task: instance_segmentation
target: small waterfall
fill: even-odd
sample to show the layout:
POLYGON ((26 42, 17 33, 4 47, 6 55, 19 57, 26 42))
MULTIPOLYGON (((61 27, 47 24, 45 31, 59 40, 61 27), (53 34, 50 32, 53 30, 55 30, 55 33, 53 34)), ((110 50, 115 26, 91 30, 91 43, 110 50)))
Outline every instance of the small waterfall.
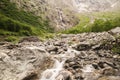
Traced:
MULTIPOLYGON (((63 66, 65 62, 68 58, 71 58, 75 56, 75 54, 78 54, 78 52, 70 48, 71 49, 67 49, 69 50, 64 54, 52 55, 51 54, 53 61, 54 59, 54 63, 55 62, 53 67, 50 69, 45 70, 42 74, 40 80, 56 80, 57 77, 61 71, 64 71, 63 66), (71 53, 72 53, 72 54, 71 55, 71 53)), ((61 80, 62 80, 63 77, 60 77, 62 78, 58 78, 61 80)))
POLYGON ((42 74, 42 78, 39 80, 57 80, 55 79, 56 77, 63 68, 64 61, 60 62, 56 59, 55 58, 55 63, 53 68, 52 69, 48 69, 43 72, 42 74))

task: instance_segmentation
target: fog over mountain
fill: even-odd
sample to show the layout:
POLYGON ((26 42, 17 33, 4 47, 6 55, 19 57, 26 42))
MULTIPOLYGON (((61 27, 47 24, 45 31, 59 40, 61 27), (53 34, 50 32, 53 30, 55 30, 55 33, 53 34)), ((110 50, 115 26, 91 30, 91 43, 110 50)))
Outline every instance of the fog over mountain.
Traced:
POLYGON ((76 6, 78 10, 78 12, 86 12, 99 11, 104 11, 109 10, 113 8, 114 8, 120 4, 120 0, 73 0, 75 5, 76 5, 76 6))

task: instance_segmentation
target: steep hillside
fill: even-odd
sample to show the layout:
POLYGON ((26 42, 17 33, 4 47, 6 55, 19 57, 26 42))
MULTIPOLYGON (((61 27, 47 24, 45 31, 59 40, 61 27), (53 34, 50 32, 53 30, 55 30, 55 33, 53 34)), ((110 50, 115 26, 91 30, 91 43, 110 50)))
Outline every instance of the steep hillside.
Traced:
POLYGON ((37 35, 42 36, 46 34, 44 33, 52 32, 53 30, 54 29, 50 28, 49 23, 49 21, 45 19, 44 20, 41 16, 37 16, 30 12, 25 11, 21 9, 19 9, 15 6, 17 5, 12 3, 8 0, 0 0, 0 36, 5 36, 2 38, 0 37, 1 39, 0 40, 7 37, 12 36, 26 36, 37 35))
POLYGON ((57 31, 61 29, 66 29, 71 27, 75 25, 75 23, 76 25, 78 20, 77 17, 75 17, 75 11, 74 7, 75 8, 73 4, 72 0, 68 1, 61 0, 57 1, 59 0, 18 0, 20 1, 16 0, 18 1, 14 0, 10 0, 15 3, 16 3, 19 9, 25 9, 23 10, 31 12, 38 16, 42 16, 41 17, 50 21, 50 26, 51 26, 57 30, 57 31))

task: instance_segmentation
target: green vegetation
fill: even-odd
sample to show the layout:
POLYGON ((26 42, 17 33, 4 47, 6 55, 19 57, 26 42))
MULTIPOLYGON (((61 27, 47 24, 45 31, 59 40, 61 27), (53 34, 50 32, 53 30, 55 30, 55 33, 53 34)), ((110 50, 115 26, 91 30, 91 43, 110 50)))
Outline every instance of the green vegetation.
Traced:
POLYGON ((111 50, 115 53, 120 54, 120 46, 114 46, 115 47, 111 50))
POLYGON ((8 36, 10 37, 6 37, 4 40, 8 42, 12 42, 17 40, 17 37, 13 36, 8 36))
MULTIPOLYGON (((6 34, 9 35, 24 35, 28 36, 33 34, 31 27, 31 26, 24 24, 9 18, 5 16, 0 14, 0 29, 10 32, 15 33, 13 34, 9 33, 11 34, 6 34)), ((2 33, 1 32, 1 34, 2 34, 2 33)), ((3 34, 4 36, 4 33, 3 34)))
POLYGON ((117 39, 116 40, 114 44, 113 45, 112 49, 113 53, 115 53, 120 54, 120 44, 119 46, 120 42, 120 36, 119 36, 115 38, 117 39))
POLYGON ((99 13, 95 13, 81 14, 80 19, 80 23, 74 27, 63 32, 63 33, 67 33, 67 34, 71 33, 75 34, 85 32, 98 32, 107 31, 113 28, 120 26, 120 15, 119 17, 120 12, 103 12, 99 13))
POLYGON ((5 36, 7 38, 6 40, 14 41, 13 40, 13 38, 7 36, 31 36, 31 35, 44 36, 45 34, 53 31, 54 30, 50 28, 49 25, 49 21, 41 18, 40 16, 36 16, 32 13, 21 10, 17 8, 15 4, 10 2, 10 0, 0 0, 0 34, 1 36, 5 36))
MULTIPOLYGON (((41 13, 41 16, 37 16, 30 12, 27 12, 23 10, 17 8, 15 4, 10 2, 10 0, 0 0, 0 38, 1 36, 6 39, 3 40, 9 41, 13 41, 18 38, 16 37, 23 36, 30 36, 34 35, 46 38, 50 38, 54 37, 54 34, 51 34, 54 30, 50 28, 49 23, 49 21, 42 18, 43 15, 41 13)), ((80 20, 79 24, 72 28, 64 31, 61 33, 67 33, 67 34, 71 33, 75 34, 85 32, 96 32, 107 31, 115 27, 116 27, 120 26, 120 15, 119 17, 120 12, 96 12, 94 13, 84 13, 78 14, 78 16, 80 19, 80 20)))

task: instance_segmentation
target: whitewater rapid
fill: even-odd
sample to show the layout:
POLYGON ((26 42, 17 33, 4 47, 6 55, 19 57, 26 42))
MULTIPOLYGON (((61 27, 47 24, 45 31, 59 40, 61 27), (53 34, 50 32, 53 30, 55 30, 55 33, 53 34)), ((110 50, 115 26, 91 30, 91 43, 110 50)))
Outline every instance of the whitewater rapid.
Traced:
MULTIPOLYGON (((69 50, 64 54, 52 55, 51 56, 51 57, 54 62, 54 66, 50 69, 45 70, 41 75, 41 76, 40 80, 56 80, 57 77, 61 71, 65 71, 64 70, 63 66, 65 62, 67 59, 75 57, 76 54, 80 54, 78 52, 70 48, 71 49, 67 49, 69 50)), ((59 80, 62 80, 62 76, 61 79, 59 80)))

